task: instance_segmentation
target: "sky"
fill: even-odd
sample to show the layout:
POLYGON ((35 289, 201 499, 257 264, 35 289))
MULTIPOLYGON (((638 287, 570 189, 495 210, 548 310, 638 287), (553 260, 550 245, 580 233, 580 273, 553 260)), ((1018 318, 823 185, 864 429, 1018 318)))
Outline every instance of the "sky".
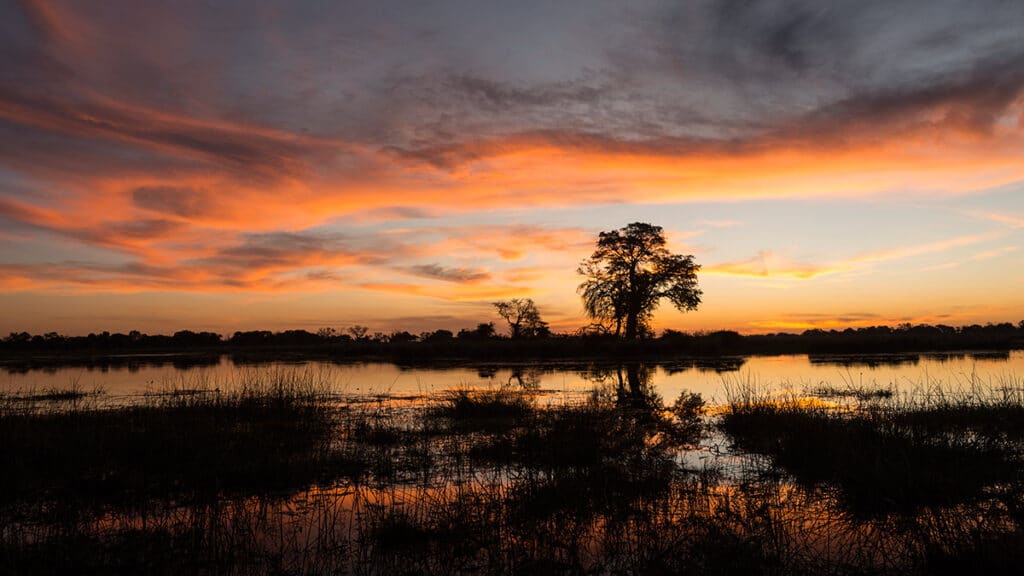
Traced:
POLYGON ((587 324, 577 292, 579 263, 592 252, 598 233, 639 221, 663 226, 672 251, 694 255, 704 296, 699 311, 682 314, 664 302, 653 320, 656 329, 768 332, 914 322, 962 324, 1024 320, 1024 4, 1018 0, 783 0, 430 2, 354 1, 0 1, 0 331, 83 333, 313 329, 365 325, 373 331, 455 329, 498 320, 492 301, 531 297, 555 330, 568 332, 587 324))

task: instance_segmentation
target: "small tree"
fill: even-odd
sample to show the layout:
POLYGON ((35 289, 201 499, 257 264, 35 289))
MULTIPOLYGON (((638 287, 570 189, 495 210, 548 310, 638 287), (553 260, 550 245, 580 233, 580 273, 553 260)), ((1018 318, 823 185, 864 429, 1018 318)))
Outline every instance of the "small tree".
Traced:
POLYGON ((354 325, 349 327, 347 331, 355 340, 359 341, 363 341, 367 339, 367 335, 369 331, 368 327, 361 325, 354 325))
POLYGON ((526 338, 544 336, 549 333, 547 323, 541 320, 540 315, 533 300, 528 298, 522 299, 515 298, 493 303, 499 315, 509 324, 511 338, 526 338))
POLYGON ((637 222, 618 230, 600 233, 596 249, 590 258, 581 263, 577 273, 587 277, 578 289, 582 297, 586 313, 596 320, 611 323, 617 336, 621 334, 624 326, 626 338, 633 339, 649 333, 649 320, 661 299, 668 298, 678 310, 695 310, 699 304, 702 292, 698 289, 696 273, 701 267, 693 262, 693 256, 672 254, 665 246, 666 241, 661 227, 637 222))

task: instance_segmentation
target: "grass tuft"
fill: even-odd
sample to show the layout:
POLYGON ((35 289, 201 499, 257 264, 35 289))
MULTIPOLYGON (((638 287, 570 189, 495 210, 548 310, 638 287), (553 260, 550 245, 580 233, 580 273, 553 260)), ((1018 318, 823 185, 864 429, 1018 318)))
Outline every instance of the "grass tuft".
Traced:
POLYGON ((852 409, 809 403, 794 397, 779 399, 764 395, 758 399, 746 393, 728 406, 720 424, 742 450, 770 455, 776 464, 792 474, 798 484, 835 487, 848 510, 859 516, 871 517, 895 513, 911 516, 926 508, 955 506, 978 502, 989 497, 993 489, 1017 482, 1019 471, 1011 445, 1002 441, 1008 433, 1019 434, 1020 424, 1014 417, 1024 414, 1006 407, 956 404, 916 404, 893 402, 852 409))

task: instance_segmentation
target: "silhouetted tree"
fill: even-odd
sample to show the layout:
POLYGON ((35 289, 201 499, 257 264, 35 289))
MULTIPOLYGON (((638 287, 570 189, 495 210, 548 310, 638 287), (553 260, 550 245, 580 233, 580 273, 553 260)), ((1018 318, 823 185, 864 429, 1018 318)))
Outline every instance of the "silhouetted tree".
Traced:
POLYGON ((550 333, 546 322, 542 321, 538 310, 532 299, 527 298, 523 299, 514 298, 512 299, 493 303, 499 315, 509 324, 511 338, 524 338, 545 336, 550 333))
POLYGON ((592 255, 579 266, 578 273, 586 277, 578 289, 582 297, 586 313, 596 320, 613 324, 616 335, 621 335, 624 324, 626 338, 633 339, 649 332, 649 319, 662 298, 668 298, 679 311, 694 310, 700 304, 702 291, 697 287, 697 272, 701 266, 694 263, 693 256, 672 254, 665 246, 666 242, 662 227, 636 222, 618 230, 600 233, 596 249, 592 255))
POLYGON ((416 341, 418 338, 418 336, 412 334, 407 331, 394 331, 389 337, 389 342, 395 344, 400 344, 412 342, 416 341))
POLYGON ((420 335, 420 342, 443 342, 452 340, 454 338, 454 334, 449 330, 443 329, 439 329, 432 332, 425 332, 420 335))
POLYGON ((360 325, 354 325, 349 327, 347 331, 355 340, 360 341, 364 341, 367 337, 369 329, 368 327, 360 325))
POLYGON ((246 332, 236 331, 230 340, 231 344, 236 345, 248 346, 259 345, 269 345, 273 338, 273 333, 269 331, 248 331, 246 332))
MULTIPOLYGON (((209 332, 194 332, 190 330, 182 330, 174 333, 171 339, 175 345, 185 347, 210 346, 214 346, 221 343, 221 335, 209 332)), ((104 332, 105 339, 111 339, 111 335, 104 332)), ((123 336, 126 341, 128 336, 123 336)), ((124 335, 114 335, 115 337, 124 335)))
POLYGON ((494 325, 491 321, 487 323, 479 323, 475 329, 461 329, 457 335, 458 339, 466 339, 485 340, 495 336, 495 330, 494 325))

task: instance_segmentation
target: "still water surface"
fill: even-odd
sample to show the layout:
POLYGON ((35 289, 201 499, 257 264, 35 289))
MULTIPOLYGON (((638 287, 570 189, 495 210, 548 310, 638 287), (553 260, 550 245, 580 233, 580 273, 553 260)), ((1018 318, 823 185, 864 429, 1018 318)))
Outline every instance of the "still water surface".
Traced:
MULTIPOLYGON (((517 386, 539 389, 554 396, 583 394, 597 386, 614 384, 621 366, 614 363, 576 362, 553 362, 510 364, 483 363, 405 366, 386 362, 333 362, 320 360, 257 362, 237 360, 227 355, 203 359, 171 356, 161 357, 123 357, 88 364, 55 366, 0 364, 0 393, 21 393, 74 386, 87 391, 98 388, 108 397, 129 397, 175 388, 234 388, 253 378, 264 378, 279 372, 309 374, 328 384, 332 392, 347 397, 408 396, 431 395, 455 388, 517 386)), ((729 389, 743 384, 798 393, 817 387, 891 388, 906 393, 941 390, 951 392, 975 391, 985 392, 1024 385, 1024 350, 1005 353, 967 353, 953 354, 820 356, 792 355, 737 357, 718 359, 683 359, 645 363, 655 390, 670 402, 684 390, 698 392, 711 402, 725 402, 729 389)))

